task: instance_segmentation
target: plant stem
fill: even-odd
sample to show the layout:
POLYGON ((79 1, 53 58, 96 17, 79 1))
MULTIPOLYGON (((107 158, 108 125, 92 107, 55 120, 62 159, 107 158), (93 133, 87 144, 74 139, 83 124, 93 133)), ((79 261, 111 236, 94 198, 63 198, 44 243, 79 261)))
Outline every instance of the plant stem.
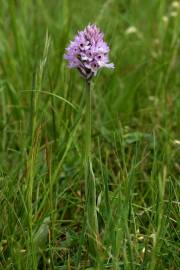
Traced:
POLYGON ((95 179, 92 168, 91 147, 91 86, 90 82, 86 81, 86 115, 85 136, 85 185, 86 207, 86 215, 87 227, 88 241, 90 252, 93 258, 97 260, 98 244, 98 225, 96 207, 96 188, 95 179))

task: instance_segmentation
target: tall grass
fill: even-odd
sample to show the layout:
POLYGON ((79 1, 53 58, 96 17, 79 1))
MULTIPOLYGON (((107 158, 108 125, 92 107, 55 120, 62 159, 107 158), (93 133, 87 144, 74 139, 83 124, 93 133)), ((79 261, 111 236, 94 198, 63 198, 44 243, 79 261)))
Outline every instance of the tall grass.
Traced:
POLYGON ((40 0, 34 1, 25 0, 9 1, 2 0, 0 12, 0 133, 1 137, 0 150, 0 269, 97 269, 97 265, 91 258, 91 252, 87 236, 87 224, 83 213, 95 211, 91 208, 86 209, 85 195, 84 160, 85 94, 84 85, 77 72, 68 70, 63 59, 64 49, 77 30, 82 29, 90 22, 95 23, 105 32, 105 37, 111 48, 111 58, 116 67, 114 71, 104 70, 95 78, 92 93, 92 157, 93 169, 96 185, 96 207, 99 231, 98 244, 98 269, 178 269, 180 264, 179 255, 179 176, 180 172, 179 157, 179 135, 180 117, 179 95, 180 77, 178 72, 180 67, 179 58, 180 10, 170 1, 111 0, 103 1, 44 1, 40 0))

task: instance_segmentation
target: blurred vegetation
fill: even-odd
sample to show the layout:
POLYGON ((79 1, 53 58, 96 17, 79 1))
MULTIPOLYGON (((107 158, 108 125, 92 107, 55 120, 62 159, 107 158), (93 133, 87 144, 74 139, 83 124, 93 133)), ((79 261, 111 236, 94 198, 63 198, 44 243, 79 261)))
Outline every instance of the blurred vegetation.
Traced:
POLYGON ((179 193, 180 157, 179 153, 180 141, 180 105, 179 96, 180 78, 179 74, 180 64, 179 58, 180 50, 180 1, 106 0, 79 1, 65 0, 58 1, 36 0, 1 0, 0 17, 0 131, 1 138, 0 149, 0 269, 96 269, 89 255, 89 247, 85 236, 86 228, 84 221, 84 180, 83 157, 84 107, 84 82, 76 71, 67 69, 63 56, 65 48, 77 31, 82 29, 89 23, 95 23, 104 31, 106 40, 111 48, 111 61, 115 63, 115 71, 102 70, 94 80, 93 99, 93 150, 93 167, 97 185, 97 205, 100 230, 100 245, 99 256, 102 269, 169 269, 176 270, 180 264, 179 253, 179 193))

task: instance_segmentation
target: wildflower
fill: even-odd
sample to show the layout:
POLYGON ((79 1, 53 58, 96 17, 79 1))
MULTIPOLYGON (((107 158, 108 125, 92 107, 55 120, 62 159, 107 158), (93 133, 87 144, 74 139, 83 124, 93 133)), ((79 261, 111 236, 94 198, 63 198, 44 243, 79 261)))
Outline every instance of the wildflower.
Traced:
POLYGON ((126 35, 133 34, 138 32, 137 28, 135 26, 131 26, 127 28, 125 32, 126 35))
POLYGON ((176 16, 177 18, 178 14, 176 11, 171 11, 170 16, 171 17, 175 18, 176 16))
POLYGON ((73 41, 71 41, 69 45, 66 49, 66 53, 65 53, 64 57, 68 62, 68 68, 77 68, 80 73, 85 79, 89 81, 92 77, 96 75, 97 71, 101 68, 105 67, 110 68, 114 68, 114 63, 109 63, 109 59, 108 54, 110 50, 108 44, 103 40, 104 35, 96 25, 89 25, 82 31, 78 32, 73 41))
POLYGON ((165 24, 168 24, 169 20, 168 16, 163 16, 162 19, 165 24))
POLYGON ((178 1, 174 1, 174 3, 173 1, 171 7, 174 9, 179 9, 180 5, 180 3, 178 1))
POLYGON ((180 140, 174 140, 174 144, 180 145, 180 140))

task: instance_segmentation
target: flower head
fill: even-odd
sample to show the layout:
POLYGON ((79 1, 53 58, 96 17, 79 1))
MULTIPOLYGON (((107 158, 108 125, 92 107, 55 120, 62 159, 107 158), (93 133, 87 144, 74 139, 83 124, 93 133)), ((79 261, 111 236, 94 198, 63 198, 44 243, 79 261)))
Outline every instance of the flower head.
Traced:
POLYGON ((69 45, 66 49, 66 53, 64 57, 68 62, 69 68, 77 68, 81 74, 86 80, 90 80, 94 76, 96 75, 97 71, 101 68, 105 67, 110 68, 114 68, 114 64, 109 63, 109 59, 108 54, 110 49, 107 44, 103 39, 104 35, 96 25, 89 25, 82 31, 78 32, 73 41, 71 41, 69 45))

